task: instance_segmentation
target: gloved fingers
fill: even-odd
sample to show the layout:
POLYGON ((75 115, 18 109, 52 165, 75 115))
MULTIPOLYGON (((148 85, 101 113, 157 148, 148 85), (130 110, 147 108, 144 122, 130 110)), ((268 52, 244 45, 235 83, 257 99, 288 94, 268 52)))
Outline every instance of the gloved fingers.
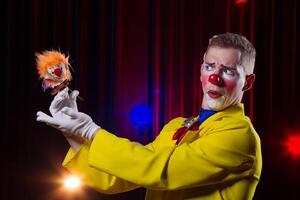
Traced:
POLYGON ((63 102, 63 98, 59 96, 58 97, 54 97, 56 98, 51 102, 49 109, 49 110, 52 115, 52 116, 60 110, 58 109, 60 109, 63 102))
POLYGON ((70 102, 70 106, 68 106, 72 108, 76 111, 78 111, 77 103, 76 101, 78 94, 79 96, 79 91, 77 90, 75 90, 71 92, 69 96, 70 102))
POLYGON ((54 98, 54 100, 57 98, 61 99, 61 98, 65 99, 64 98, 68 97, 68 93, 69 89, 70 88, 66 87, 64 89, 58 92, 54 98))
POLYGON ((72 118, 78 118, 78 116, 79 118, 78 113, 75 109, 67 107, 65 107, 60 111, 63 113, 71 117, 72 118))
POLYGON ((63 95, 68 93, 69 89, 70 88, 66 87, 65 88, 57 93, 60 95, 62 94, 63 95))
POLYGON ((69 88, 68 87, 64 88, 61 92, 60 90, 54 98, 50 105, 49 110, 52 115, 52 116, 59 111, 60 108, 61 110, 62 105, 64 101, 64 100, 68 98, 68 92, 69 88))
POLYGON ((56 120, 48 115, 41 111, 39 111, 37 112, 37 116, 36 120, 40 122, 43 122, 52 126, 57 126, 58 124, 56 120))
POLYGON ((77 90, 73 90, 70 95, 70 98, 76 101, 77 96, 79 95, 79 91, 77 90))

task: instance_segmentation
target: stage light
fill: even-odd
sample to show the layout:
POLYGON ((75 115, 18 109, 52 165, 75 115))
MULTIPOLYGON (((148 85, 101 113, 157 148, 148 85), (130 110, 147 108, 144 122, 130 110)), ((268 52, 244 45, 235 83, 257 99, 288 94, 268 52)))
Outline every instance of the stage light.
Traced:
POLYGON ((287 138, 284 144, 285 144, 286 149, 288 153, 294 157, 300 157, 300 134, 289 134, 287 138))
POLYGON ((130 117, 133 124, 137 127, 141 128, 145 128, 151 124, 152 114, 150 108, 148 108, 145 104, 141 104, 136 106, 135 106, 130 113, 130 117))
POLYGON ((242 5, 247 3, 247 0, 236 0, 235 3, 237 5, 242 5))
POLYGON ((64 185, 67 189, 72 190, 79 188, 81 185, 81 181, 79 177, 75 176, 69 176, 71 177, 67 177, 64 182, 64 185))

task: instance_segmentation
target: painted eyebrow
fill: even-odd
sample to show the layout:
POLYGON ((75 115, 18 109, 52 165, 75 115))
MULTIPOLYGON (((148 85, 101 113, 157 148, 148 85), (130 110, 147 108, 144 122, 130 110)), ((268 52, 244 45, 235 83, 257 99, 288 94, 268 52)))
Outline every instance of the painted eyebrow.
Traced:
MULTIPOLYGON (((231 66, 227 66, 222 64, 221 65, 223 68, 236 70, 236 68, 231 66)), ((206 61, 205 62, 204 60, 205 64, 214 66, 216 64, 214 63, 210 63, 206 61)))

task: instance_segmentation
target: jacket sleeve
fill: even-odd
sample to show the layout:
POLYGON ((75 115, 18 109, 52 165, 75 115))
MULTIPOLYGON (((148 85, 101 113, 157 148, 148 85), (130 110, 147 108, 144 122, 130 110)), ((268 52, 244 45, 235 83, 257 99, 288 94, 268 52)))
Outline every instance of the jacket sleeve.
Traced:
POLYGON ((85 143, 82 146, 79 151, 75 152, 70 148, 63 162, 63 166, 69 170, 70 172, 79 176, 85 184, 89 186, 102 193, 111 194, 119 193, 128 191, 139 187, 141 187, 137 185, 128 181, 123 180, 115 176, 109 174, 92 166, 88 164, 89 144, 85 143))
MULTIPOLYGON (((178 146, 168 146, 157 150, 154 148, 148 148, 138 143, 132 142, 126 139, 117 137, 103 129, 99 131, 91 145, 87 159, 90 166, 118 177, 129 182, 152 189, 169 190, 209 185, 233 181, 238 180, 253 175, 253 164, 255 159, 255 146, 253 140, 251 126, 247 120, 229 120, 225 123, 221 121, 219 122, 214 122, 213 128, 205 135, 190 143, 185 143, 178 146)), ((162 130, 161 134, 164 134, 162 130)))

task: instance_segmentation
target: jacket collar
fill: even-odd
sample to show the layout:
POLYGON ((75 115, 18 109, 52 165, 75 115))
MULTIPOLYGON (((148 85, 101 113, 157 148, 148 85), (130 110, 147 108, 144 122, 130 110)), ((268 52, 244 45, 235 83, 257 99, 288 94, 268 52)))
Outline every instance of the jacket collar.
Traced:
MULTIPOLYGON (((228 116, 232 117, 237 116, 244 116, 244 104, 240 103, 237 104, 229 107, 216 113, 207 119, 201 124, 199 128, 201 128, 212 121, 214 121, 220 118, 222 118, 228 116)), ((198 119, 199 115, 197 118, 198 119)))

